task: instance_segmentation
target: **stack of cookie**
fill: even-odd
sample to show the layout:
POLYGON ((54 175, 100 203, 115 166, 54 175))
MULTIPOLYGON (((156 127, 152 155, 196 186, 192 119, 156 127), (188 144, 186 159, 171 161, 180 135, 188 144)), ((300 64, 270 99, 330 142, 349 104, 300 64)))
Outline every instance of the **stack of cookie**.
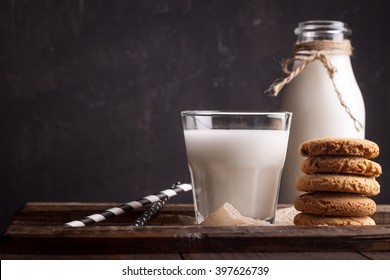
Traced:
POLYGON ((296 186, 298 191, 306 192, 295 200, 294 206, 297 210, 302 212, 295 216, 294 221, 295 225, 375 225, 375 221, 369 217, 376 212, 376 204, 369 196, 374 196, 380 193, 380 186, 375 178, 382 174, 381 165, 371 160, 379 155, 379 146, 371 141, 363 139, 335 138, 322 138, 308 141, 300 145, 299 150, 300 155, 307 158, 301 163, 301 170, 306 174, 297 179, 296 186))

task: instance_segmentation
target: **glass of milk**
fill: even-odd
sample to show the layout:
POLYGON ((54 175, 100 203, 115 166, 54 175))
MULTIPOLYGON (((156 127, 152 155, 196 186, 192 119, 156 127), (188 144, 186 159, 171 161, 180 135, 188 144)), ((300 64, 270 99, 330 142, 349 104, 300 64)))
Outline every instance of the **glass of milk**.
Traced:
POLYGON ((196 222, 199 224, 211 214, 227 202, 235 208, 244 216, 267 221, 273 223, 278 199, 280 179, 286 155, 292 112, 241 112, 219 111, 184 111, 181 113, 183 125, 187 156, 192 183, 196 222))

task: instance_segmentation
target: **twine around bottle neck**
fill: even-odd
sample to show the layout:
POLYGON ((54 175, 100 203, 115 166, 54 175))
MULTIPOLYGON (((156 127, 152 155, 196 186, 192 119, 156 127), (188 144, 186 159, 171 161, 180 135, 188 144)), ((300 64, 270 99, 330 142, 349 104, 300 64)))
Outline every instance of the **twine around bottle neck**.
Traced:
POLYGON ((340 41, 326 40, 319 40, 300 42, 295 45, 294 52, 295 55, 307 51, 315 51, 319 52, 320 51, 325 53, 329 55, 352 55, 352 46, 350 40, 345 39, 345 40, 340 41))
POLYGON ((354 122, 354 125, 357 131, 363 130, 363 125, 353 114, 348 106, 344 101, 340 92, 338 89, 334 78, 336 74, 337 70, 332 64, 328 56, 335 55, 352 55, 352 48, 350 40, 337 41, 329 40, 316 40, 314 41, 299 42, 295 46, 294 53, 294 57, 286 60, 282 66, 283 72, 287 74, 287 77, 275 81, 266 92, 271 96, 277 96, 284 86, 291 82, 296 77, 305 70, 308 65, 316 60, 320 61, 325 68, 331 81, 340 103, 344 108, 346 112, 354 122), (293 70, 289 69, 295 61, 301 61, 302 63, 293 70))

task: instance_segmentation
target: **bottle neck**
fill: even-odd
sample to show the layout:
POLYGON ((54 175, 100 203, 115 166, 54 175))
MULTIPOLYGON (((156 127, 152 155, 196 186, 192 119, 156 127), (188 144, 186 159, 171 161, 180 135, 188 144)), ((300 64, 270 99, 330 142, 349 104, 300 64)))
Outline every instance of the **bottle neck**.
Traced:
POLYGON ((348 40, 352 32, 346 24, 342 22, 336 21, 307 21, 299 23, 298 27, 294 31, 297 36, 297 43, 316 41, 334 41, 338 42, 348 40))
POLYGON ((294 52, 298 55, 311 55, 317 52, 321 52, 327 55, 352 55, 352 47, 349 38, 351 31, 345 23, 337 21, 307 21, 299 23, 298 27, 294 31, 297 36, 297 40, 294 52))

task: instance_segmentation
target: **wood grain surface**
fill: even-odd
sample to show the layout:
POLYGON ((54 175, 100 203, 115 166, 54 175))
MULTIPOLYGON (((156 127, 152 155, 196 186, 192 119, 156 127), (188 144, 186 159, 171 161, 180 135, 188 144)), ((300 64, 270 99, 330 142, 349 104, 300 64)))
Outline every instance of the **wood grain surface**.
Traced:
POLYGON ((63 223, 104 210, 117 204, 109 203, 29 203, 14 216, 13 221, 1 239, 0 253, 3 258, 16 258, 23 256, 34 258, 68 258, 87 255, 91 258, 123 258, 150 257, 194 259, 209 258, 288 258, 317 259, 321 258, 382 259, 389 257, 390 243, 389 205, 379 205, 377 213, 373 216, 378 226, 346 226, 342 227, 324 226, 315 227, 311 226, 210 227, 195 225, 183 225, 183 217, 193 217, 192 204, 166 204, 147 226, 137 228, 129 225, 143 210, 134 211, 100 223, 85 227, 76 228, 64 227, 63 223))

